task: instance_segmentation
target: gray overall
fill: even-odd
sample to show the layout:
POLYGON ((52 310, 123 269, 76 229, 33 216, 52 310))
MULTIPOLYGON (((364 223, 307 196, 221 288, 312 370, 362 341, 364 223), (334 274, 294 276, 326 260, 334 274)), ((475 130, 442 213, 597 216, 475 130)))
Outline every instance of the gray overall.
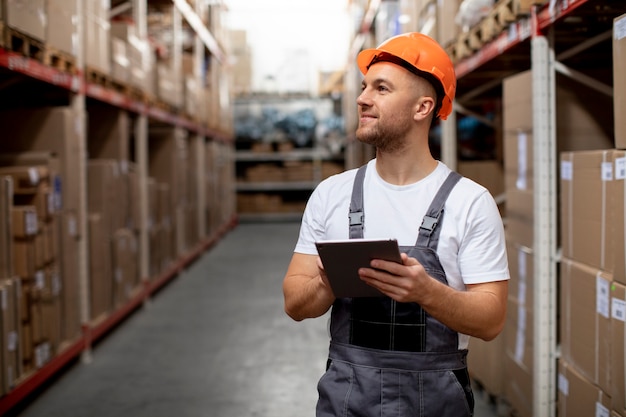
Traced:
MULTIPOLYGON (((331 339, 327 370, 318 383, 319 398, 316 417, 414 417, 464 417, 473 415, 474 401, 466 365, 467 350, 458 350, 458 334, 430 316, 417 303, 399 303, 388 297, 342 298, 335 301, 331 314, 331 339)), ((447 279, 436 253, 444 204, 451 190, 461 177, 453 171, 441 187, 431 204, 419 229, 417 241, 414 247, 400 247, 401 251, 418 260, 432 277, 447 285, 447 279)), ((363 238, 363 184, 366 165, 357 170, 350 207, 350 238, 363 238)))

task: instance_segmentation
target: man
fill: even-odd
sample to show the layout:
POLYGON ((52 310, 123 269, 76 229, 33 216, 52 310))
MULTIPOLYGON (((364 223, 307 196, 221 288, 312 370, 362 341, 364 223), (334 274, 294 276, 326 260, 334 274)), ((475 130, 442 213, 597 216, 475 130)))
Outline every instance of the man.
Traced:
POLYGON ((376 157, 358 170, 350 170, 323 181, 312 194, 304 213, 298 242, 283 282, 285 312, 296 321, 323 315, 332 307, 330 329, 331 339, 327 371, 318 384, 317 416, 403 416, 460 417, 473 415, 474 401, 466 366, 467 344, 470 336, 491 340, 497 336, 504 326, 509 275, 502 222, 494 199, 485 188, 457 174, 432 157, 428 144, 428 133, 434 117, 445 119, 451 113, 456 84, 453 65, 444 50, 433 39, 418 33, 408 33, 391 38, 375 49, 364 50, 357 56, 357 63, 364 76, 361 95, 357 99, 359 118, 357 139, 376 148, 376 157), (349 238, 396 238, 400 246, 403 264, 378 260, 359 270, 360 278, 383 293, 385 297, 335 298, 316 251, 315 242, 324 239, 344 239, 349 238))

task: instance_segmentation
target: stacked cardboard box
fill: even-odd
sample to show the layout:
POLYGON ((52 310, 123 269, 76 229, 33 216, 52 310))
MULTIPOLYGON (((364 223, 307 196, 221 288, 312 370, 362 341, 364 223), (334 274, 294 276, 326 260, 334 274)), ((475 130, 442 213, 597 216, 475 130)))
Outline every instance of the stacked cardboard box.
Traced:
POLYGON ((79 17, 78 12, 79 0, 46 0, 46 11, 47 15, 46 30, 46 42, 47 46, 66 53, 72 56, 76 56, 78 52, 78 29, 79 17))
POLYGON ((86 67, 97 70, 106 75, 111 74, 111 54, 110 49, 111 39, 109 18, 110 0, 101 0, 99 1, 89 1, 84 3, 83 8, 83 30, 84 34, 83 39, 84 61, 86 67))
MULTIPOLYGON (((624 241, 624 207, 626 195, 625 162, 621 159, 616 159, 614 174, 617 186, 612 189, 613 208, 610 215, 614 222, 608 226, 612 238, 610 243, 614 251, 613 256, 613 281, 610 287, 611 304, 610 309, 611 324, 610 333, 611 340, 610 347, 611 356, 610 381, 611 388, 609 394, 611 398, 612 412, 615 417, 626 417, 626 392, 625 383, 626 375, 625 368, 626 346, 625 342, 626 328, 626 265, 624 241)), ((626 85, 623 75, 626 70, 626 14, 614 19, 613 42, 614 113, 615 147, 621 150, 626 149, 626 122, 624 118, 624 111, 626 103, 626 85)))
MULTIPOLYGON (((533 286, 534 204, 532 73, 524 72, 504 80, 503 89, 504 156, 506 206, 506 234, 511 276, 507 323, 505 327, 505 371, 508 376, 505 380, 504 396, 520 416, 532 416, 533 370, 533 300, 532 296, 533 286)), ((602 112, 602 106, 589 107, 591 95, 598 102, 609 106, 608 99, 564 79, 557 81, 556 114, 557 152, 590 149, 606 149, 612 146, 612 134, 606 130, 606 112, 602 112)))
MULTIPOLYGON (((117 20, 110 23, 110 36, 121 40, 125 43, 126 55, 129 70, 128 79, 129 85, 133 86, 145 92, 154 92, 153 69, 153 55, 152 50, 148 41, 140 36, 135 25, 132 21, 119 21, 117 20)), ((110 53, 107 57, 110 67, 110 53)), ((106 47, 110 48, 110 40, 106 47)))
POLYGON ((189 180, 189 159, 188 140, 184 131, 174 128, 166 128, 159 132, 151 132, 150 136, 149 165, 149 174, 159 183, 167 184, 170 190, 168 207, 162 209, 168 211, 167 218, 171 220, 176 244, 176 257, 184 254, 189 245, 186 237, 185 214, 185 209, 190 203, 189 180))
POLYGON ((85 238, 85 232, 82 227, 80 204, 85 177, 77 174, 86 168, 80 161, 84 161, 85 149, 84 127, 86 118, 84 113, 76 111, 68 107, 56 107, 31 110, 16 110, 0 112, 0 123, 6 126, 5 134, 13 139, 3 142, 0 149, 4 155, 17 152, 28 152, 31 156, 18 158, 20 165, 29 160, 49 160, 49 155, 55 159, 58 175, 51 186, 60 209, 55 216, 59 224, 58 228, 59 254, 58 266, 61 280, 60 289, 62 320, 62 341, 71 341, 81 335, 81 327, 79 285, 80 261, 78 250, 80 240, 85 238))
MULTIPOLYGON (((56 158, 50 158, 47 165, 37 165, 9 166, 0 168, 0 175, 10 175, 15 186, 13 192, 12 223, 12 272, 16 278, 10 291, 16 291, 19 308, 17 315, 18 320, 17 335, 18 333, 19 359, 17 376, 42 366, 54 356, 62 340, 61 323, 61 284, 59 262, 60 257, 59 232, 59 199, 55 197, 54 184, 58 176, 56 158)), ((15 155, 16 162, 25 162, 29 159, 28 155, 15 155)))

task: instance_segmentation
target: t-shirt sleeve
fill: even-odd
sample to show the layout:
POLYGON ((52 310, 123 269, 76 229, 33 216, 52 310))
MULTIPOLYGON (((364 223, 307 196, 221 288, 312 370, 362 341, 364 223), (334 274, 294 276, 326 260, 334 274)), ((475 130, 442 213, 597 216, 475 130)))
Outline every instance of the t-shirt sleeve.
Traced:
POLYGON ((314 255, 318 255, 315 242, 323 238, 323 225, 319 223, 323 220, 322 212, 324 212, 325 206, 322 200, 322 195, 319 185, 311 195, 307 203, 304 211, 298 239, 295 247, 294 252, 298 253, 314 255))
POLYGON ((460 246, 458 260, 462 278, 465 284, 474 284, 509 279, 509 273, 504 229, 499 211, 493 197, 486 190, 476 199, 470 208, 465 236, 460 246))

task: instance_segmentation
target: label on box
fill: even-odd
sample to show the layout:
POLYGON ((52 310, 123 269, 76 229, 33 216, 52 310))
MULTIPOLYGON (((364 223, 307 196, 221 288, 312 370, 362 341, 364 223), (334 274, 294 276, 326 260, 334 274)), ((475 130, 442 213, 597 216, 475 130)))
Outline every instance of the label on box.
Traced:
POLYGON ((518 300, 520 304, 525 305, 526 299, 526 293, 527 271, 527 255, 521 248, 518 252, 518 300))
POLYGON ((615 161, 615 179, 617 180, 626 179, 626 160, 625 156, 620 158, 616 158, 615 161))
POLYGON ((45 287, 45 276, 43 271, 41 270, 40 270, 35 273, 35 287, 38 289, 44 289, 45 287))
POLYGON ((601 169, 602 182, 603 181, 612 181, 613 179, 613 164, 610 162, 602 162, 601 169))
POLYGON ((561 161, 561 179, 564 180, 569 181, 573 180, 573 163, 570 161, 561 161))
POLYGON ((622 322, 626 322, 626 301, 617 298, 613 298, 611 308, 611 317, 622 322))
POLYGON ((621 19, 614 22, 613 32, 615 41, 616 40, 620 40, 626 37, 626 18, 621 19))
POLYGON ((518 174, 516 182, 516 187, 523 190, 527 189, 527 178, 528 172, 527 165, 527 161, 528 145, 527 147, 528 139, 526 132, 520 132, 517 137, 518 153, 518 174))
POLYGON ((558 380, 558 387, 559 391, 563 393, 567 397, 569 393, 569 382, 568 380, 563 374, 559 373, 558 380))
POLYGON ((16 331, 10 331, 8 335, 7 348, 10 351, 15 351, 17 348, 18 340, 18 336, 16 331))
POLYGON ((32 167, 28 169, 28 173, 29 179, 31 185, 37 185, 40 181, 40 179, 39 174, 37 169, 33 167, 32 167))
POLYGON ((525 351, 525 342, 526 320, 526 309, 522 304, 518 308, 518 314, 517 333, 514 356, 516 361, 522 365, 524 357, 525 351))
POLYGON ((610 298, 609 281, 603 278, 598 275, 596 282, 596 305, 597 313, 609 319, 610 298))
POLYGON ((24 217, 25 225, 25 234, 28 235, 36 235, 38 231, 38 221, 36 212, 32 212, 30 211, 25 213, 25 219, 24 217))
POLYGON ((596 402, 596 412, 595 416, 598 417, 610 417, 610 413, 608 409, 603 405, 599 402, 596 402))
POLYGON ((62 183, 61 178, 60 176, 56 176, 54 177, 53 186, 54 197, 55 207, 56 208, 55 212, 61 210, 62 208, 62 183))

